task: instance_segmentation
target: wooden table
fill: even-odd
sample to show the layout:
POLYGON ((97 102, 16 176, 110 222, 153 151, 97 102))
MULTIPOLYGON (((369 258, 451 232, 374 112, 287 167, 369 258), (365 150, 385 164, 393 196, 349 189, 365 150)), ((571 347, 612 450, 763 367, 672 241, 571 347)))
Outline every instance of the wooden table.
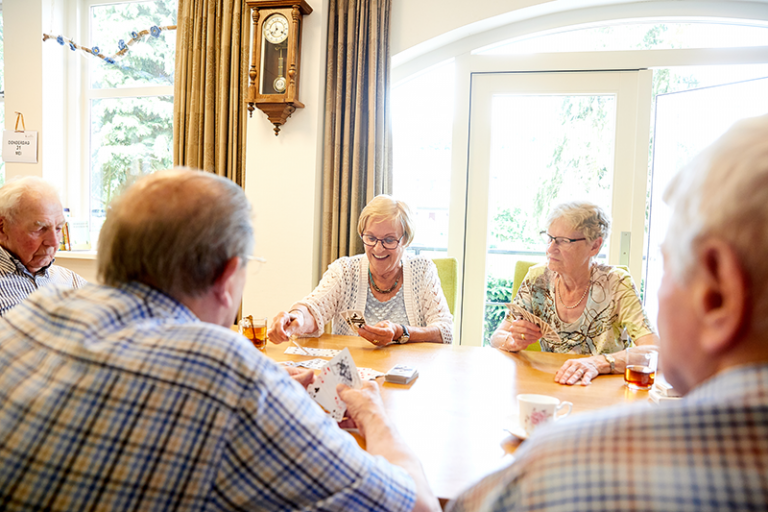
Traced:
MULTIPOLYGON (((521 393, 534 393, 550 395, 573 403, 573 414, 579 414, 630 401, 647 401, 647 391, 631 391, 624 387, 622 375, 602 376, 594 380, 590 386, 565 386, 553 382, 554 375, 564 361, 574 355, 524 351, 516 355, 486 348, 418 343, 377 348, 359 337, 324 335, 316 339, 300 339, 299 343, 305 347, 342 349, 347 346, 358 367, 366 367, 385 372, 397 363, 407 363, 418 368, 419 377, 409 385, 385 384, 382 378, 378 379, 386 409, 411 448, 417 453, 434 492, 444 501, 453 498, 472 483, 513 460, 512 454, 517 445, 504 429, 518 424, 516 396, 521 393)), ((291 344, 275 345, 269 342, 266 354, 275 361, 306 360, 312 357, 283 353, 291 344)))

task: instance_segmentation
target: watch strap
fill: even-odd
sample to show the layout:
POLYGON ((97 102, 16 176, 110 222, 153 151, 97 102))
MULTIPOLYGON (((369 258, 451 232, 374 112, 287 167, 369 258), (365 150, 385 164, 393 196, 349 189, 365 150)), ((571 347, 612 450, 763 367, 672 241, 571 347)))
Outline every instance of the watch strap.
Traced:
POLYGON ((608 354, 603 354, 603 356, 609 364, 610 365, 610 369, 609 373, 612 374, 615 372, 615 359, 612 355, 608 354))
POLYGON ((408 330, 406 326, 405 325, 401 325, 402 331, 403 331, 401 337, 396 340, 399 344, 403 344, 408 342, 410 338, 410 335, 408 330))

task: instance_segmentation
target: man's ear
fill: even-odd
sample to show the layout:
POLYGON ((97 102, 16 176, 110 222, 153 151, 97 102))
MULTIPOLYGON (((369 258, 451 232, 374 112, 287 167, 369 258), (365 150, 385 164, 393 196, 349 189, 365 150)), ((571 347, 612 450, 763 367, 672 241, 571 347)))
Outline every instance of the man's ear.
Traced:
POLYGON ((235 302, 234 292, 236 288, 236 275, 241 266, 241 259, 238 257, 233 257, 227 261, 222 272, 216 280, 213 287, 213 292, 222 307, 227 308, 231 307, 235 302))
POLYGON ((693 276, 696 305, 701 323, 701 347, 704 352, 714 355, 726 351, 739 341, 746 332, 749 320, 749 288, 746 273, 736 252, 722 240, 710 239, 705 241, 699 246, 697 268, 693 276))
POLYGON ((8 237, 7 233, 8 223, 6 218, 1 216, 0 217, 0 241, 6 241, 8 237))

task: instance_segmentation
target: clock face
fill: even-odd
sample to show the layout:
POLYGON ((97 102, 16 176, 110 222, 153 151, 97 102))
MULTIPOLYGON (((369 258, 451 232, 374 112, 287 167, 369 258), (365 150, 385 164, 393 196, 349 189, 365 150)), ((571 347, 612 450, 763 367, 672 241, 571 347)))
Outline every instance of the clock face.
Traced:
POLYGON ((273 44, 281 43, 287 39, 289 27, 288 21, 282 14, 274 14, 264 23, 263 30, 264 36, 266 40, 273 44))
POLYGON ((286 85, 286 80, 284 77, 280 76, 280 77, 276 78, 273 83, 273 87, 277 93, 282 93, 285 91, 286 85))

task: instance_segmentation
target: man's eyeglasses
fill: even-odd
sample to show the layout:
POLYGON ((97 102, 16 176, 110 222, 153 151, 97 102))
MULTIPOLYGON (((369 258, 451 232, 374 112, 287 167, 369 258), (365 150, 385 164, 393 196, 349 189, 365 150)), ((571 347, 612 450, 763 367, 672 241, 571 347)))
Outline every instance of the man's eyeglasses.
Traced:
POLYGON ((565 237, 554 237, 550 235, 545 231, 541 231, 540 235, 545 244, 548 246, 553 242, 558 246, 568 246, 574 242, 583 241, 587 239, 585 238, 572 239, 565 237))
POLYGON ((377 242, 381 242, 382 247, 390 250, 392 249, 396 249, 403 237, 401 236, 400 238, 388 237, 383 239, 379 239, 371 235, 363 234, 361 238, 363 242, 366 246, 374 248, 376 246, 377 242))

